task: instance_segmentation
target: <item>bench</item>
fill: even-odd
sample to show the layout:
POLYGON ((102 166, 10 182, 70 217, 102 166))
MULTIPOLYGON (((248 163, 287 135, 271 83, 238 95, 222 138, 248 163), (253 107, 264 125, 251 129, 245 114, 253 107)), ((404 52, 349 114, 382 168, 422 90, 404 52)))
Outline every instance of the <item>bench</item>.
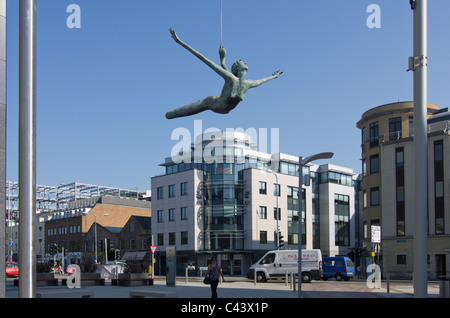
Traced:
POLYGON ((137 278, 133 279, 112 279, 111 281, 111 285, 126 286, 148 285, 152 286, 154 283, 154 282, 152 278, 137 278))
POLYGON ((64 298, 76 296, 83 298, 90 298, 94 296, 94 295, 93 291, 89 290, 79 289, 68 289, 67 290, 63 290, 41 291, 37 291, 36 294, 36 298, 64 298))
POLYGON ((132 298, 143 298, 147 297, 154 298, 178 298, 178 293, 174 292, 155 291, 143 290, 130 290, 129 293, 129 297, 132 298))
MULTIPOLYGON (((36 286, 58 286, 58 279, 56 278, 37 278, 36 281, 36 286)), ((19 279, 14 279, 14 286, 18 286, 19 284, 19 279)))
MULTIPOLYGON (((92 285, 99 285, 104 286, 105 284, 105 279, 103 278, 82 278, 80 279, 81 283, 81 286, 92 285)), ((63 286, 67 286, 67 278, 62 278, 61 281, 61 285, 63 286)))

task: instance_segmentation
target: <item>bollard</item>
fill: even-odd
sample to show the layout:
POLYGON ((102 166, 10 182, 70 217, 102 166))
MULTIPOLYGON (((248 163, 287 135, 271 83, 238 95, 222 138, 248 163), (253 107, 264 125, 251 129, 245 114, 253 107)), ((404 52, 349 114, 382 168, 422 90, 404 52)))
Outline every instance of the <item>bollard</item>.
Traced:
POLYGON ((292 277, 293 289, 294 294, 296 291, 296 277, 294 273, 292 273, 292 277))
POLYGON ((390 293, 390 276, 388 273, 386 276, 386 287, 387 293, 390 293))
POLYGON ((291 271, 290 276, 289 284, 291 290, 293 288, 292 283, 292 277, 293 273, 291 271))
POLYGON ((257 283, 257 271, 255 268, 254 273, 254 284, 256 287, 257 283))
POLYGON ((188 267, 186 267, 185 272, 185 282, 187 285, 188 281, 188 267))
POLYGON ((285 286, 288 286, 288 273, 289 272, 285 271, 285 286))

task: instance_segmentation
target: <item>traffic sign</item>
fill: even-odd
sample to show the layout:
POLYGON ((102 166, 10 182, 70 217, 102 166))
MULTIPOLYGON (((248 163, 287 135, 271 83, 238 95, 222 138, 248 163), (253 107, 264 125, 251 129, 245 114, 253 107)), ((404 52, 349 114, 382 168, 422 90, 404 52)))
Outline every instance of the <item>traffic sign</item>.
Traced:
POLYGON ((381 227, 379 226, 372 225, 371 228, 371 239, 372 243, 381 243, 381 227))
POLYGON ((14 242, 13 241, 9 241, 9 245, 12 246, 14 245, 14 242))
POLYGON ((152 254, 154 254, 156 250, 157 246, 150 246, 150 247, 152 254))

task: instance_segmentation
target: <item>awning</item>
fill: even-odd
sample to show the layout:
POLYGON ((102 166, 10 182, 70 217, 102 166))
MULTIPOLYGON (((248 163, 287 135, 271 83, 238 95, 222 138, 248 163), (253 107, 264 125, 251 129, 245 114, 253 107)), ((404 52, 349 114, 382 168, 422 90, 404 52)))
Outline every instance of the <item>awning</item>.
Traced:
POLYGON ((121 259, 126 260, 143 260, 148 252, 126 252, 122 258, 121 256, 121 259))

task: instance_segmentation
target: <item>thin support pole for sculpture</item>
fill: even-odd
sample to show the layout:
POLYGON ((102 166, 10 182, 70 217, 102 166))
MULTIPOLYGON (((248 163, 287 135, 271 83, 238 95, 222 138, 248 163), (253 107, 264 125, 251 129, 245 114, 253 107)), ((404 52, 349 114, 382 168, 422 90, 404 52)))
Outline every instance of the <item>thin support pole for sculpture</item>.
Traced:
POLYGON ((220 46, 223 46, 223 7, 222 0, 220 0, 220 46))

